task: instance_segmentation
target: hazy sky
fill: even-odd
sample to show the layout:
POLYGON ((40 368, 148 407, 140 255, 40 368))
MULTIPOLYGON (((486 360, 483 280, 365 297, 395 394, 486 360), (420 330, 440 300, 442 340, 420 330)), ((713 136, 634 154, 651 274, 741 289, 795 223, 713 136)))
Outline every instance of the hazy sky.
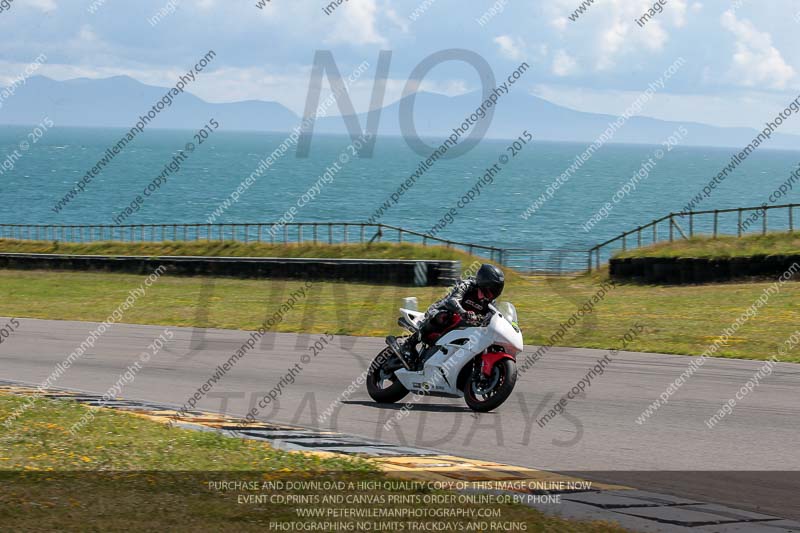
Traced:
MULTIPOLYGON (((800 3, 796 0, 763 0, 715 1, 668 0, 662 12, 641 28, 635 21, 654 3, 648 0, 597 0, 575 21, 568 19, 581 0, 506 0, 471 2, 448 0, 348 0, 328 15, 322 11, 327 2, 312 0, 271 0, 260 10, 256 0, 14 0, 0 15, 0 81, 6 83, 42 52, 48 60, 38 72, 57 79, 125 74, 149 84, 169 85, 211 48, 218 56, 190 91, 214 103, 249 99, 276 100, 300 114, 307 94, 311 62, 315 49, 331 50, 344 75, 366 60, 371 67, 350 90, 358 110, 367 109, 379 49, 393 51, 386 103, 397 99, 412 69, 429 54, 447 48, 465 48, 479 52, 492 66, 498 79, 526 60, 532 67, 523 80, 524 90, 578 110, 619 113, 676 59, 683 56, 687 62, 640 114, 661 118, 700 121, 718 125, 760 126, 800 93, 800 49, 797 45, 800 28, 800 3), (174 10, 154 25, 147 21, 161 10, 174 10)), ((479 88, 476 72, 462 63, 437 66, 424 81, 421 88, 452 95, 479 88)), ((800 133, 800 123, 788 122, 782 131, 800 133)))

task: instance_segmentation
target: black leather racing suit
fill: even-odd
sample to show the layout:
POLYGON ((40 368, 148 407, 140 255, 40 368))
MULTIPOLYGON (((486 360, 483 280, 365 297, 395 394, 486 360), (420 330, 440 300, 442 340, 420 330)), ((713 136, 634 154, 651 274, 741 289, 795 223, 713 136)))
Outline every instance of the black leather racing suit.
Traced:
POLYGON ((478 315, 484 315, 488 310, 489 300, 478 298, 475 278, 471 277, 466 279, 459 280, 447 296, 432 304, 425 313, 420 329, 419 337, 415 339, 412 337, 411 342, 418 342, 432 333, 439 332, 448 327, 452 319, 452 313, 463 315, 467 312, 472 312, 478 315))

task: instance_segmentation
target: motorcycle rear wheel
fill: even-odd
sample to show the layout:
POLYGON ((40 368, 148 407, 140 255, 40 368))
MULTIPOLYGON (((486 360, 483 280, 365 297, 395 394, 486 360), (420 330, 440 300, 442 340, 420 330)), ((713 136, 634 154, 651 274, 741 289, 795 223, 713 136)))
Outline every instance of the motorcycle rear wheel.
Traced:
POLYGON ((477 380, 474 374, 470 376, 464 386, 464 399, 469 408, 477 412, 488 412, 498 407, 508 399, 514 388, 517 376, 517 370, 515 361, 508 359, 503 359, 493 367, 491 376, 487 378, 481 374, 477 380))
POLYGON ((366 388, 371 398, 378 403, 394 403, 404 398, 409 392, 402 384, 392 371, 387 371, 386 368, 392 361, 402 369, 402 365, 389 348, 385 348, 373 361, 368 371, 366 381, 366 388))

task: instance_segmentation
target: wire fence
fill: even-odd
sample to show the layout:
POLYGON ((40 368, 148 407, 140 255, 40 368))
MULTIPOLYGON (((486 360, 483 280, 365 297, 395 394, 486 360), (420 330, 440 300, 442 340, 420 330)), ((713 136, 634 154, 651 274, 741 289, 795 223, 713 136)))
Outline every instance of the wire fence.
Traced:
POLYGON ((290 244, 343 244, 384 242, 442 246, 467 252, 525 272, 560 275, 586 270, 584 258, 587 252, 574 250, 503 248, 432 237, 422 233, 391 225, 348 222, 296 222, 279 226, 268 223, 192 224, 83 225, 46 225, 0 224, 0 238, 77 243, 111 242, 230 241, 247 243, 290 244))
POLYGON ((291 244, 340 244, 385 242, 443 246, 483 257, 523 272, 558 275, 576 274, 597 269, 617 252, 663 242, 703 235, 715 238, 722 235, 738 236, 779 231, 795 231, 794 211, 800 204, 747 207, 670 214, 628 231, 586 250, 543 248, 504 248, 444 239, 392 225, 349 222, 296 222, 279 225, 270 223, 85 225, 0 224, 0 238, 81 243, 104 242, 231 241, 247 243, 291 244))
POLYGON ((617 252, 663 242, 702 236, 715 238, 725 235, 740 237, 748 235, 760 234, 764 235, 770 232, 793 232, 795 228, 795 218, 794 211, 800 204, 782 204, 784 205, 762 206, 709 210, 683 213, 672 213, 619 235, 595 246, 588 251, 587 267, 589 271, 607 261, 617 252))
POLYGON ((506 248, 503 252, 503 265, 522 272, 546 275, 555 275, 560 276, 581 274, 587 271, 587 257, 588 251, 584 249, 523 248, 506 248))
POLYGON ((287 244, 342 244, 384 242, 436 245, 459 249, 472 254, 481 255, 499 263, 504 261, 504 250, 500 248, 433 237, 411 230, 390 225, 347 222, 296 222, 278 226, 271 223, 254 223, 208 224, 189 224, 74 225, 0 224, 0 238, 23 240, 38 240, 77 243, 108 242, 225 241, 249 243, 287 244))

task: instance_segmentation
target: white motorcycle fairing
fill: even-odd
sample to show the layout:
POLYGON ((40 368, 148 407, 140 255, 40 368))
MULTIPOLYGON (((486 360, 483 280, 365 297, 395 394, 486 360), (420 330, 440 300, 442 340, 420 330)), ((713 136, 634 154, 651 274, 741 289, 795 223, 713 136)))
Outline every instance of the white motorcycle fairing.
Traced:
MULTIPOLYGON (((493 313, 489 322, 486 326, 457 329, 450 331, 437 340, 436 345, 439 349, 425 361, 423 371, 410 371, 403 368, 395 371, 395 375, 407 390, 432 395, 454 397, 463 397, 463 393, 458 387, 457 381, 462 369, 477 356, 483 353, 491 346, 497 346, 514 359, 523 349, 522 333, 492 306, 493 313)), ((416 325, 422 317, 422 314, 402 308, 400 312, 416 325)))

